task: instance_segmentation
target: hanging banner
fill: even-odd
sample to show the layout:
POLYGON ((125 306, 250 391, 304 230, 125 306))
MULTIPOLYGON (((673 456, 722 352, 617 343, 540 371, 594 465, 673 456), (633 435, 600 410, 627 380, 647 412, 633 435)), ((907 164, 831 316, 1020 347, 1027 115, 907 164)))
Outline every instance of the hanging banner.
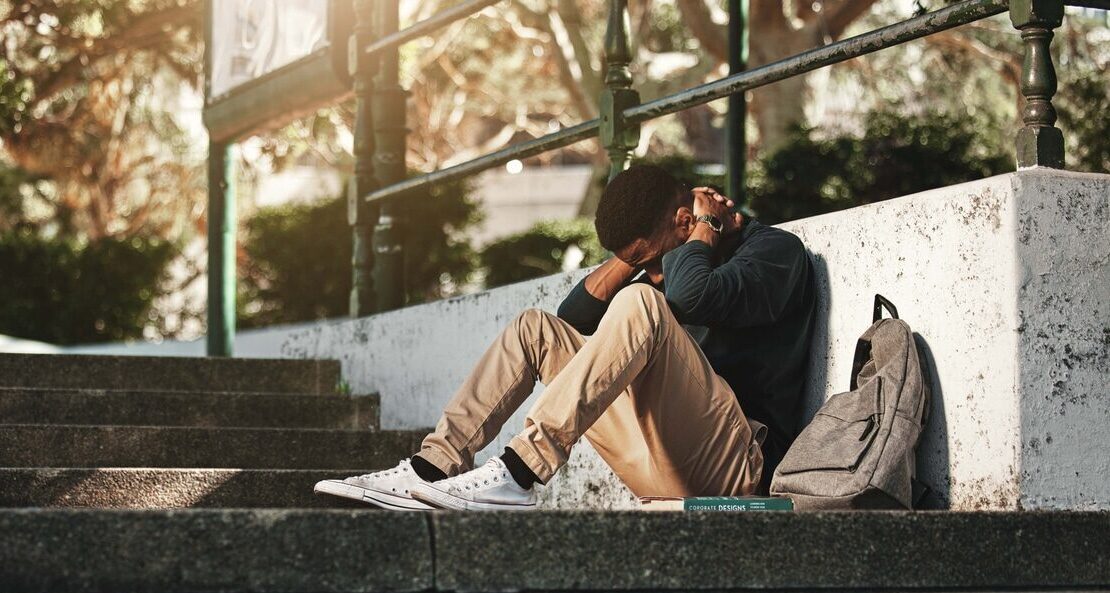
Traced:
POLYGON ((210 68, 209 99, 219 98, 239 86, 304 58, 329 45, 328 32, 329 0, 214 0, 210 2, 210 68))

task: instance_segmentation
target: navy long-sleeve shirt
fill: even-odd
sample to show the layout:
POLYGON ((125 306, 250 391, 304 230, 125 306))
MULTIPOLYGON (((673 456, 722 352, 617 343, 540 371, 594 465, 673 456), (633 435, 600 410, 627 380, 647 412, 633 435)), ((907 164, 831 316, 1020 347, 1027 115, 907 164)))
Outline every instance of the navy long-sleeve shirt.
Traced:
MULTIPOLYGON (((655 286, 644 273, 629 282, 646 282, 663 292, 673 313, 696 340, 716 373, 732 387, 746 415, 768 426, 769 434, 763 446, 765 460, 762 490, 766 490, 771 474, 798 432, 807 360, 815 317, 816 294, 810 259, 800 239, 791 233, 746 219, 741 231, 723 237, 715 250, 702 241, 690 241, 665 254, 662 260, 664 282, 655 286)), ((609 305, 586 291, 583 280, 577 284, 559 306, 558 315, 585 335, 593 334, 609 305)))

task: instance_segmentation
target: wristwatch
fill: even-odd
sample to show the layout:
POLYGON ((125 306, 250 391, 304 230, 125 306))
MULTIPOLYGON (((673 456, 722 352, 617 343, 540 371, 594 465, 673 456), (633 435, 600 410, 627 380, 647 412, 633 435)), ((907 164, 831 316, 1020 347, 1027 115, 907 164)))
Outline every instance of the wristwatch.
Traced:
POLYGON ((714 215, 710 214, 703 214, 696 218, 697 222, 704 222, 708 224, 711 229, 719 235, 723 232, 723 225, 720 219, 714 215))

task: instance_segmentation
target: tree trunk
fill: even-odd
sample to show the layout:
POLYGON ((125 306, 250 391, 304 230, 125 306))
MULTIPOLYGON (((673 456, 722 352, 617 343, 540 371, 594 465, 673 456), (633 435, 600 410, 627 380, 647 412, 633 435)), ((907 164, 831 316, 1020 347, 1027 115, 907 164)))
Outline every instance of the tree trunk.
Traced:
MULTIPOLYGON (((807 76, 796 76, 755 90, 749 107, 758 131, 761 150, 769 153, 783 146, 791 131, 805 124, 805 109, 810 91, 807 76)), ((749 68, 759 67, 814 47, 817 41, 807 28, 795 30, 784 20, 776 19, 771 22, 778 26, 753 28, 749 54, 749 68)))

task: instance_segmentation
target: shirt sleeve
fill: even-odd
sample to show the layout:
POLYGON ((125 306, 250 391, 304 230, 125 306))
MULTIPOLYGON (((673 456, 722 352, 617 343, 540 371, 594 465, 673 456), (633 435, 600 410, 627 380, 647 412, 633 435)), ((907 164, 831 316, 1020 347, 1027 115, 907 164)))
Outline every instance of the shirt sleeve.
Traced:
MULTIPOLYGON (((585 277, 572 288, 559 307, 556 315, 568 323, 583 335, 592 335, 596 330, 609 305, 608 301, 601 300, 591 294, 585 287, 585 277)), ((645 274, 641 274, 626 284, 641 283, 650 283, 645 274)))
POLYGON ((779 319, 794 299, 797 287, 806 278, 809 262, 805 248, 797 236, 779 229, 767 228, 745 240, 729 259, 714 268, 711 247, 703 241, 691 241, 667 253, 663 258, 666 297, 679 321, 686 324, 703 325, 721 325, 738 328, 766 325, 779 319))

